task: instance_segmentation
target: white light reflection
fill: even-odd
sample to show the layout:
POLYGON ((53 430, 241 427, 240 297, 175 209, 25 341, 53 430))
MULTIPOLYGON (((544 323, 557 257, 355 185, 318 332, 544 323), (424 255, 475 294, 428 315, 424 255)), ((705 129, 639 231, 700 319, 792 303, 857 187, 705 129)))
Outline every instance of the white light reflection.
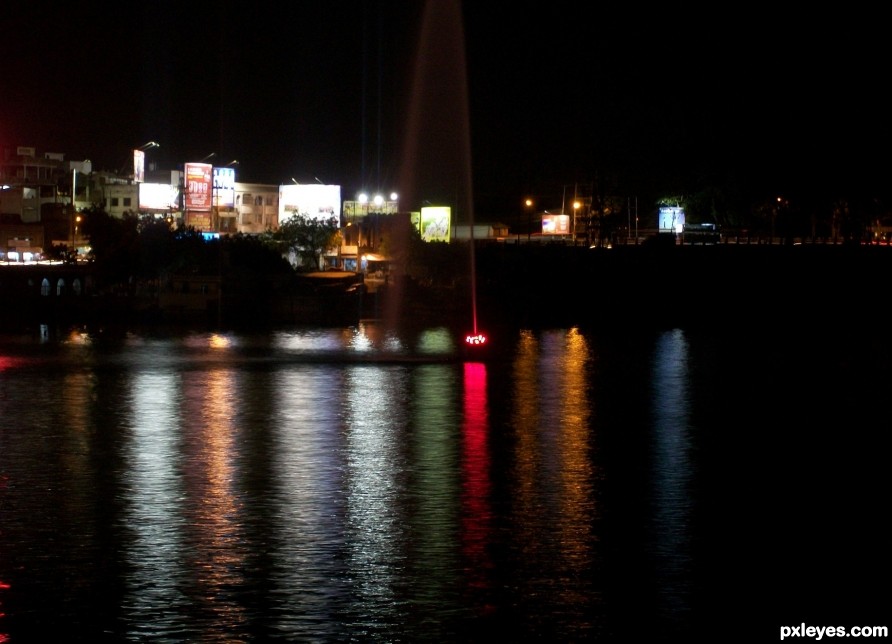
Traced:
MULTIPOLYGON (((342 367, 327 365, 295 365, 284 369, 272 379, 275 383, 273 413, 269 419, 269 471, 266 477, 273 483, 271 492, 258 501, 265 514, 269 513, 269 530, 265 536, 272 564, 269 585, 279 604, 278 620, 271 626, 284 635, 291 632, 307 633, 309 616, 326 614, 331 608, 322 592, 337 595, 345 591, 337 586, 345 577, 341 553, 345 538, 341 508, 346 485, 343 480, 343 397, 345 386, 342 367)), ((326 642, 325 624, 320 623, 313 639, 326 642)))
POLYGON ((691 554, 690 518, 692 512, 690 492, 691 475, 689 421, 688 344, 682 330, 677 329, 663 333, 658 339, 653 363, 654 409, 654 456, 653 475, 655 553, 660 571, 658 578, 663 582, 658 591, 662 604, 661 609, 668 616, 678 619, 689 609, 691 554))
MULTIPOLYGON (((154 634, 162 633, 182 622, 189 608, 181 589, 185 570, 183 501, 185 493, 180 475, 178 392, 179 381, 168 371, 158 372, 142 371, 132 373, 131 436, 124 455, 127 463, 122 475, 125 528, 133 532, 133 537, 123 554, 129 573, 125 581, 125 593, 121 601, 125 621, 138 630, 143 623, 154 634)), ((142 633, 134 632, 131 636, 139 638, 142 633)))
POLYGON ((340 330, 336 329, 313 329, 276 333, 272 339, 272 347, 286 352, 296 354, 310 354, 330 352, 338 352, 344 349, 345 343, 340 330))
POLYGON ((349 370, 345 384, 347 424, 347 502, 348 560, 359 604, 356 608, 358 618, 370 620, 366 626, 371 628, 399 618, 399 609, 395 604, 395 582, 403 565, 401 543, 405 521, 399 511, 401 504, 398 495, 401 483, 395 477, 406 468, 401 456, 405 417, 399 410, 407 406, 408 374, 406 367, 387 368, 359 366, 349 370))
POLYGON ((399 353, 405 350, 405 346, 396 332, 386 325, 364 322, 355 327, 355 333, 350 337, 348 345, 349 349, 355 352, 364 353, 379 350, 389 353, 399 353))
POLYGON ((366 352, 371 351, 375 348, 372 339, 368 334, 365 329, 360 327, 352 337, 349 346, 350 349, 357 352, 366 352))

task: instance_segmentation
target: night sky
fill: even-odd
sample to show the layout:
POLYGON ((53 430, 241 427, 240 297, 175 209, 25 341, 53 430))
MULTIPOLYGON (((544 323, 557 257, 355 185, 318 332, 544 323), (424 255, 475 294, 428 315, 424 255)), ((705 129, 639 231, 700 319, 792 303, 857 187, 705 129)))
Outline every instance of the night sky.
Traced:
POLYGON ((94 170, 123 168, 133 148, 155 139, 162 147, 148 151, 147 162, 170 169, 215 153, 212 162, 222 165, 236 159, 238 181, 270 183, 337 183, 347 200, 360 190, 397 190, 406 209, 443 201, 463 208, 470 189, 477 219, 510 221, 528 195, 542 208, 560 208, 563 192, 581 183, 650 203, 657 195, 689 193, 716 184, 752 201, 772 195, 887 200, 892 169, 887 93, 889 52, 881 16, 834 8, 834 13, 786 15, 746 5, 746 12, 660 13, 545 1, 512 3, 392 0, 344 2, 245 3, 225 0, 217 3, 12 3, 2 15, 2 94, 0 98, 0 144, 64 153, 69 160, 92 159, 94 170))

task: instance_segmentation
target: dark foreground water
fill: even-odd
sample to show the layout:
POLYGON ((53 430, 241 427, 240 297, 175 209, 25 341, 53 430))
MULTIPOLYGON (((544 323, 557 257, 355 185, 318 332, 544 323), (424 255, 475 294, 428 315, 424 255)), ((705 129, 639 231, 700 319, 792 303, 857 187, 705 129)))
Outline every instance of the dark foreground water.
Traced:
POLYGON ((267 333, 109 334, 44 330, 0 336, 0 642, 69 641, 99 642, 426 641, 777 641, 781 625, 890 625, 889 435, 892 361, 879 329, 653 330, 603 333, 572 328, 511 332, 501 359, 485 363, 454 361, 455 335, 443 327, 396 333, 365 323, 355 328, 293 330, 267 333))

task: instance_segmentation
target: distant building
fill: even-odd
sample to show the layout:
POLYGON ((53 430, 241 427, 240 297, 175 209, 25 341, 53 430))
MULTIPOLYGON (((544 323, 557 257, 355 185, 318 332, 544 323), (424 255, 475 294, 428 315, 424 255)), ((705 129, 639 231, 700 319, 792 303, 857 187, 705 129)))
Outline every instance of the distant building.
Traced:
MULTIPOLYGON (((509 234, 508 226, 499 223, 493 224, 475 224, 473 227, 473 238, 476 240, 502 240, 507 238, 509 234)), ((472 229, 470 225, 454 225, 452 228, 453 233, 452 240, 470 240, 472 235, 472 229)))
POLYGON ((258 234, 278 228, 279 198, 279 185, 248 183, 236 183, 234 188, 235 196, 234 204, 235 222, 235 228, 237 232, 248 234, 258 234))

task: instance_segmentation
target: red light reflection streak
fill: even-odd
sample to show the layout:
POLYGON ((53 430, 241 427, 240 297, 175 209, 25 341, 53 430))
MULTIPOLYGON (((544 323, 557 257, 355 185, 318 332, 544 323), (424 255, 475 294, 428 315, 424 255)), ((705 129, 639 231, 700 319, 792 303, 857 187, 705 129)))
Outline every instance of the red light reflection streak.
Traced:
POLYGON ((485 571, 492 567, 488 560, 486 545, 490 539, 491 523, 491 510, 489 505, 490 487, 489 471, 490 465, 488 438, 487 376, 485 363, 467 362, 464 366, 464 408, 462 474, 463 485, 462 498, 462 517, 463 550, 468 561, 466 569, 471 572, 470 586, 478 588, 487 587, 485 571))
POLYGON ((23 361, 19 359, 13 357, 0 355, 0 371, 1 371, 15 367, 22 363, 23 361))
MULTIPOLYGON (((4 633, 0 630, 0 644, 5 644, 10 641, 10 637, 8 633, 4 633)), ((7 583, 0 580, 0 590, 8 590, 11 586, 7 583)), ((6 615, 0 607, 0 618, 1 619, 6 617, 6 615)), ((0 606, 2 608, 2 602, 0 602, 0 606)))

